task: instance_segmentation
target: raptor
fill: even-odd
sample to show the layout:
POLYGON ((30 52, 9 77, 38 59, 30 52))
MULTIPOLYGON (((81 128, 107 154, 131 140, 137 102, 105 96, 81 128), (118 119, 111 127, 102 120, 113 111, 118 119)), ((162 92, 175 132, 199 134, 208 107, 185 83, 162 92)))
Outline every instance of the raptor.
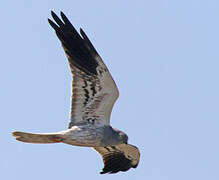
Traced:
POLYGON ((118 89, 111 75, 106 66, 83 30, 81 29, 79 34, 64 14, 63 12, 60 13, 61 19, 52 11, 51 14, 54 20, 47 19, 49 23, 54 30, 61 43, 67 57, 72 75, 72 91, 70 115, 70 121, 67 130, 54 133, 41 133, 37 134, 33 133, 28 133, 16 131, 11 134, 16 138, 16 140, 28 143, 63 143, 77 146, 92 147, 102 156, 104 167, 100 173, 102 174, 109 173, 116 173, 120 171, 125 171, 138 166, 140 155, 138 148, 128 143, 128 136, 123 132, 110 126, 110 117, 113 106, 119 95, 118 89))

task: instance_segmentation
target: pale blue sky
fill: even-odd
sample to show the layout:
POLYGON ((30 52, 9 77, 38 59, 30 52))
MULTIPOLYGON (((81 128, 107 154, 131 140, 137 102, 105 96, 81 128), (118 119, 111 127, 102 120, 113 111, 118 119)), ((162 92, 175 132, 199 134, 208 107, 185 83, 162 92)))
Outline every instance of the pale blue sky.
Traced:
POLYGON ((219 180, 219 63, 219 1, 189 0, 178 1, 174 0, 143 0, 139 1, 119 0, 103 1, 99 0, 85 1, 51 1, 47 0, 39 1, 22 0, 16 1, 9 0, 1 3, 0 11, 1 23, 0 36, 1 40, 0 47, 0 73, 1 91, 0 96, 1 122, 1 149, 0 178, 5 180, 18 179, 26 180, 57 179, 119 179, 131 180, 135 179, 162 180, 207 180, 219 180), (61 9, 78 29, 82 27, 91 40, 111 72, 120 90, 120 97, 114 107, 111 119, 111 125, 125 131, 129 136, 129 142, 139 147, 141 154, 141 160, 138 168, 127 172, 114 175, 98 175, 103 166, 100 156, 90 148, 82 148, 61 144, 39 145, 25 144, 14 140, 11 135, 11 131, 18 130, 36 132, 52 132, 64 129, 68 126, 71 78, 66 58, 58 40, 53 30, 48 24, 47 19, 50 15, 50 10, 54 10, 57 14, 61 9))

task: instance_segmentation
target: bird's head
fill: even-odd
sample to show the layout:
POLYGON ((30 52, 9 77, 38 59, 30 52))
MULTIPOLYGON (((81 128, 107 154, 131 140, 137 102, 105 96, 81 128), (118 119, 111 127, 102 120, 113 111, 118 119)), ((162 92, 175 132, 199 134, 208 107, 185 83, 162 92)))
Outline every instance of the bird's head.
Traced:
POLYGON ((119 142, 122 143, 127 144, 128 142, 128 136, 123 132, 119 130, 114 128, 115 132, 116 131, 119 142))

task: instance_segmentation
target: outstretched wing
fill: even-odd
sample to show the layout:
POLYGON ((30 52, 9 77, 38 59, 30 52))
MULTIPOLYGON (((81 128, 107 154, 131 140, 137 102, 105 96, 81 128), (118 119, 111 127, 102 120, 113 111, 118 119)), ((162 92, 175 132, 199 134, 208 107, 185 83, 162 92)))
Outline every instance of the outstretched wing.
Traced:
POLYGON ((68 60, 72 74, 73 79, 72 84, 71 114, 69 126, 70 129, 73 125, 95 121, 94 123, 109 124, 110 116, 113 106, 115 102, 119 95, 118 89, 107 68, 100 57, 90 41, 82 29, 80 29, 80 35, 76 30, 64 14, 61 11, 61 16, 62 20, 53 12, 51 12, 53 18, 56 24, 52 21, 48 19, 50 25, 52 26, 61 42, 68 60))
POLYGON ((137 147, 134 146, 129 144, 121 144, 116 146, 102 147, 96 147, 94 148, 102 157, 104 165, 104 167, 102 170, 101 174, 110 173, 116 173, 120 171, 127 171, 131 168, 136 168, 138 165, 140 157, 140 153, 137 147))

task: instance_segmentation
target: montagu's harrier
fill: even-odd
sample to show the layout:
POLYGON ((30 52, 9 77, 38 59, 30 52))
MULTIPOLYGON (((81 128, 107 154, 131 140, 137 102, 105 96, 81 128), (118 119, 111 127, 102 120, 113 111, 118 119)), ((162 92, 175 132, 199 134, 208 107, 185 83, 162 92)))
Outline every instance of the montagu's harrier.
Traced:
POLYGON ((52 20, 48 19, 49 23, 55 31, 63 47, 69 63, 72 74, 72 96, 71 105, 70 122, 67 130, 62 131, 55 133, 50 133, 38 134, 19 132, 17 131, 12 133, 15 138, 19 141, 30 143, 58 143, 60 142, 72 145, 89 147, 93 147, 102 157, 104 163, 104 167, 101 174, 108 173, 116 173, 120 171, 126 171, 132 168, 136 168, 139 162, 140 154, 138 148, 127 143, 129 137, 123 132, 110 126, 110 115, 114 104, 119 95, 117 87, 108 70, 92 44, 82 29, 80 29, 80 35, 76 30, 64 14, 61 12, 62 21, 53 11, 51 13, 55 23, 52 20))

